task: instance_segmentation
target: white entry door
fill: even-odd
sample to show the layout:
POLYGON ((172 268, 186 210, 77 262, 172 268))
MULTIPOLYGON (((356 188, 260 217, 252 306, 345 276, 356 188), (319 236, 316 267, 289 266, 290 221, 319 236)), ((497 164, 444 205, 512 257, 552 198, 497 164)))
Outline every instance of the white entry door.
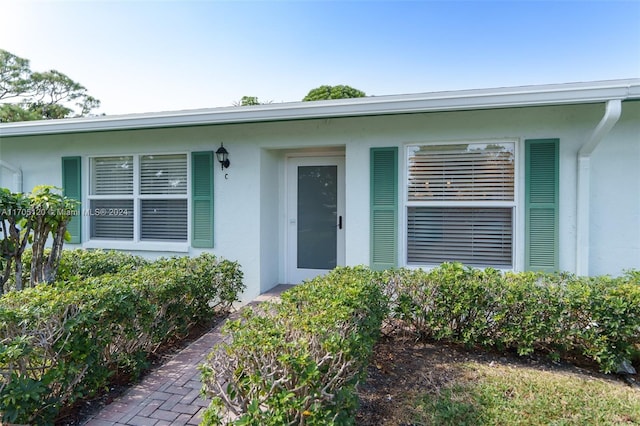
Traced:
POLYGON ((344 156, 327 156, 325 157, 293 157, 288 159, 287 168, 287 267, 287 281, 293 285, 327 272, 332 269, 345 263, 345 223, 344 209, 345 201, 344 178, 344 156))

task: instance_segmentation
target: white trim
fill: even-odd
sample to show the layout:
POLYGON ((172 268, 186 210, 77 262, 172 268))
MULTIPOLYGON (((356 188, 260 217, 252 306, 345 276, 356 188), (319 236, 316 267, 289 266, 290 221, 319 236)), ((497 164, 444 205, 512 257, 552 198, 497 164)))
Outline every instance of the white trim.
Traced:
POLYGON ((338 100, 273 104, 153 113, 77 118, 0 124, 0 137, 101 131, 131 129, 173 127, 273 121, 416 113, 425 112, 534 106, 591 103, 597 103, 615 99, 640 99, 640 79, 624 79, 581 83, 574 83, 438 92, 404 95, 378 96, 338 100))
POLYGON ((525 172, 526 168, 525 157, 525 137, 515 139, 516 146, 515 173, 515 188, 514 197, 515 203, 514 226, 514 233, 513 250, 514 248, 513 267, 513 271, 523 271, 525 263, 525 195, 526 179, 525 172))
POLYGON ((165 252, 188 253, 190 246, 188 242, 185 243, 181 242, 177 243, 173 242, 157 241, 159 242, 143 241, 134 242, 130 241, 110 240, 93 239, 85 242, 80 246, 85 249, 125 250, 130 251, 150 251, 165 252))
MULTIPOLYGON (((140 242, 141 219, 141 204, 139 199, 141 180, 140 178, 141 170, 140 166, 142 154, 137 154, 132 157, 133 167, 133 192, 132 196, 134 205, 133 210, 133 242, 138 243, 140 242)), ((100 158, 99 156, 94 158, 100 158)))

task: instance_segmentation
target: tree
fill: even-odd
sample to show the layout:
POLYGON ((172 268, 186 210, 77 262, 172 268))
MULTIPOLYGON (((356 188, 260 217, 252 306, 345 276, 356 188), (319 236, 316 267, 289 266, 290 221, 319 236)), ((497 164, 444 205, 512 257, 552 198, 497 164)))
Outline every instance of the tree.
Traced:
POLYGON ((58 270, 64 241, 69 239, 70 235, 67 231, 68 224, 77 212, 78 202, 62 195, 59 189, 49 186, 36 186, 30 194, 12 193, 7 188, 0 188, 0 296, 4 293, 12 273, 14 274, 13 288, 20 290, 24 289, 22 257, 27 243, 31 243, 32 253, 31 266, 28 285, 32 287, 40 283, 54 283, 58 270), (49 241, 51 236, 50 250, 44 251, 49 241))
POLYGON ((366 97, 365 93, 357 89, 344 85, 331 86, 327 85, 323 85, 311 90, 303 99, 303 101, 311 101, 335 99, 344 99, 351 98, 366 97))
POLYGON ((8 122, 75 117, 88 115, 92 110, 99 107, 100 101, 88 94, 86 88, 59 71, 33 72, 30 68, 28 60, 17 56, 7 51, 0 49, 0 122, 8 122))
POLYGON ((251 106, 267 104, 271 104, 272 103, 271 99, 270 101, 262 102, 259 101, 258 97, 252 96, 243 96, 240 100, 240 101, 233 102, 234 107, 235 106, 251 106))
POLYGON ((258 101, 258 97, 250 96, 243 96, 238 102, 234 102, 233 106, 249 106, 260 105, 260 102, 258 101))

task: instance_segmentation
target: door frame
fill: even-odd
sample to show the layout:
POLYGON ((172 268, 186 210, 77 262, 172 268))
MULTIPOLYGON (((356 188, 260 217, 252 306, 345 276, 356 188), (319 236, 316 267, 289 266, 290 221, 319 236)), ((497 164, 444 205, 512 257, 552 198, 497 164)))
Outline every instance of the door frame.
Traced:
MULTIPOLYGON (((292 212, 291 196, 297 201, 297 184, 292 181, 292 167, 300 165, 336 165, 338 177, 337 190, 337 214, 342 217, 342 229, 337 232, 337 266, 344 266, 346 258, 345 251, 345 230, 346 226, 345 209, 346 200, 345 193, 345 153, 341 151, 325 151, 316 153, 293 153, 285 155, 284 180, 284 261, 284 274, 285 282, 291 284, 299 284, 302 280, 312 278, 310 275, 300 279, 293 276, 292 267, 297 263, 297 234, 292 225, 297 224, 297 211, 292 212)), ((327 271, 321 270, 307 270, 320 272, 315 275, 321 275, 327 271)))

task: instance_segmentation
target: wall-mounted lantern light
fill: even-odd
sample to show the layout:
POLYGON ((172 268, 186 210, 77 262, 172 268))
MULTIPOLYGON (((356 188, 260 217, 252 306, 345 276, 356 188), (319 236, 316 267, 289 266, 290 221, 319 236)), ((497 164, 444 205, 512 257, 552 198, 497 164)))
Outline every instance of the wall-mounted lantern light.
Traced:
POLYGON ((216 152, 217 160, 219 161, 221 165, 221 169, 224 170, 224 168, 228 168, 230 164, 230 162, 228 158, 228 152, 224 147, 222 143, 221 142, 221 146, 216 152))

